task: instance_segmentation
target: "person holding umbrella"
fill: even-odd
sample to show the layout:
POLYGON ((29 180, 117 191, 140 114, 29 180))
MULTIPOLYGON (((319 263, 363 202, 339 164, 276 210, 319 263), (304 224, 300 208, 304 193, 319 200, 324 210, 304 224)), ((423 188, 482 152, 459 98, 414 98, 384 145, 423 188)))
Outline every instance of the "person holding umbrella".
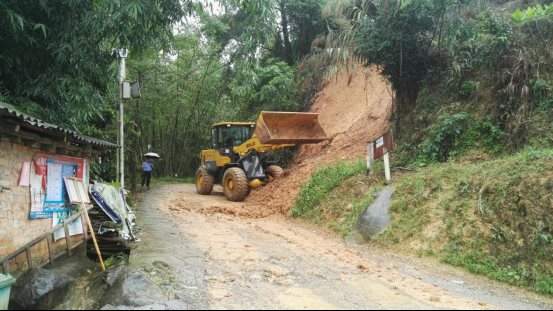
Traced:
POLYGON ((142 164, 142 190, 146 185, 149 191, 150 185, 152 174, 154 167, 153 159, 155 159, 159 158, 159 155, 155 153, 151 152, 144 155, 146 159, 145 160, 142 164))

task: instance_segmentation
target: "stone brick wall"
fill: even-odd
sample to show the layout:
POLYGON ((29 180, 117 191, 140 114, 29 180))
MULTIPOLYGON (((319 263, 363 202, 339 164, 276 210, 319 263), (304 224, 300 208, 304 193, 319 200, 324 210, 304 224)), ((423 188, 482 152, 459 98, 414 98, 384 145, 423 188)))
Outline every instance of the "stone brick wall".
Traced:
MULTIPOLYGON (((40 220, 29 220, 30 202, 30 193, 28 187, 20 187, 18 186, 21 169, 24 161, 31 161, 34 155, 41 152, 40 150, 12 143, 5 140, 0 140, 0 258, 12 253, 16 250, 32 240, 48 232, 52 229, 52 219, 40 220)), ((33 248, 34 256, 42 257, 48 255, 46 245, 38 245, 33 248)), ((58 242, 63 247, 64 241, 63 239, 58 242)))
POLYGON ((25 244, 50 230, 52 226, 51 220, 29 220, 30 200, 29 187, 19 187, 18 185, 21 167, 24 161, 31 161, 34 154, 40 151, 20 145, 15 144, 5 141, 0 141, 0 257, 7 255, 25 244))

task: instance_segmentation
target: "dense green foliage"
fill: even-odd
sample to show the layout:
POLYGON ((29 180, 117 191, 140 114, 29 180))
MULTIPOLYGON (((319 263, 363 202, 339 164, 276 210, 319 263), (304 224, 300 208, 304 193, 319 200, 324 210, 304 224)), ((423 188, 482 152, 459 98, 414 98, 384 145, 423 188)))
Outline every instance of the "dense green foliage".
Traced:
POLYGON ((467 1, 445 0, 435 1, 367 0, 362 1, 336 1, 335 10, 328 18, 335 23, 329 23, 332 36, 326 38, 326 45, 338 46, 359 56, 368 63, 378 64, 389 78, 396 93, 395 123, 396 133, 402 143, 411 145, 418 150, 424 148, 425 133, 430 135, 436 121, 458 113, 469 113, 472 120, 488 124, 504 133, 503 138, 498 144, 504 145, 506 151, 522 148, 532 141, 532 133, 543 132, 544 115, 537 112, 551 106, 552 69, 553 58, 551 52, 553 24, 550 1, 467 1))
POLYGON ((156 164, 156 170, 159 175, 180 176, 191 175, 197 163, 195 161, 198 151, 209 138, 210 132, 210 124, 227 113, 222 96, 222 69, 218 62, 218 55, 209 48, 205 49, 200 46, 196 36, 181 36, 176 38, 174 52, 179 56, 174 60, 153 57, 129 61, 129 75, 142 83, 142 98, 134 100, 127 105, 127 117, 126 121, 128 154, 128 165, 133 176, 132 185, 136 182, 135 178, 140 169, 142 161, 142 154, 148 151, 148 145, 164 157, 156 164))
POLYGON ((143 98, 128 103, 128 139, 131 149, 129 168, 132 173, 138 168, 139 156, 150 145, 165 155, 158 172, 163 175, 188 175, 193 172, 199 150, 209 144, 209 124, 220 119, 253 119, 260 110, 301 110, 306 108, 326 77, 357 58, 380 65, 396 91, 395 130, 405 150, 418 154, 413 158, 424 162, 443 161, 475 148, 497 153, 523 147, 528 144, 553 144, 549 131, 553 104, 552 63, 553 17, 549 1, 496 1, 446 0, 433 1, 383 0, 353 0, 189 1, 12 1, 0 2, 0 44, 11 48, 0 51, 0 98, 34 115, 88 134, 115 140, 117 124, 117 63, 111 54, 112 48, 124 46, 130 48, 129 79, 141 81, 143 98))
POLYGON ((514 22, 519 24, 526 23, 530 21, 535 21, 541 18, 543 18, 553 14, 553 4, 545 5, 539 5, 530 7, 524 10, 517 9, 512 15, 512 18, 514 22))
POLYGON ((103 135, 102 130, 110 125, 114 116, 109 106, 114 102, 110 89, 115 88, 116 74, 115 60, 111 55, 112 48, 124 46, 130 48, 135 55, 150 47, 170 45, 171 26, 185 15, 185 8, 179 0, 163 1, 138 0, 134 1, 72 1, 66 0, 54 1, 6 0, 0 2, 0 45, 3 49, 0 53, 0 97, 25 110, 47 120, 96 135, 103 135))
POLYGON ((414 104, 422 82, 427 76, 432 68, 439 65, 441 57, 434 45, 440 44, 441 38, 435 38, 441 31, 439 22, 445 13, 448 5, 452 5, 454 1, 407 1, 403 3, 399 1, 382 1, 374 4, 374 11, 367 9, 367 16, 358 20, 357 33, 358 31, 357 46, 358 52, 371 63, 382 64, 384 72, 390 79, 397 93, 398 103, 398 108, 408 114, 414 104))
MULTIPOLYGON (((247 1, 147 1, 141 0, 95 1, 62 1, 53 2, 41 1, 0 1, 0 44, 5 48, 0 53, 0 98, 33 115, 87 134, 115 141, 117 136, 118 114, 117 60, 112 56, 112 48, 125 47, 130 50, 127 66, 127 79, 139 81, 142 87, 142 98, 126 102, 127 167, 132 185, 136 184, 142 155, 149 147, 164 156, 156 167, 159 175, 181 176, 193 174, 198 162, 198 152, 210 144, 210 124, 224 119, 253 120, 260 110, 299 110, 301 106, 295 63, 309 52, 312 40, 324 30, 320 14, 323 3, 316 0, 247 1)), ((95 168, 95 172, 109 179, 114 178, 114 160, 95 168)))
POLYGON ((495 154, 503 151, 501 144, 504 133, 491 122, 475 120, 469 113, 463 112, 451 114, 441 114, 433 125, 426 131, 426 138, 418 145, 417 152, 418 152, 417 159, 418 164, 422 164, 434 162, 446 162, 451 158, 458 158, 471 150, 484 150, 495 154))

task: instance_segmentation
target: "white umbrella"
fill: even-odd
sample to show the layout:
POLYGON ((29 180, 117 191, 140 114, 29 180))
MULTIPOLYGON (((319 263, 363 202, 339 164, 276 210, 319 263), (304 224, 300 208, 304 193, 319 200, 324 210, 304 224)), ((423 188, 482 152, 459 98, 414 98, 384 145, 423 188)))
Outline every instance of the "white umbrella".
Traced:
POLYGON ((156 153, 152 152, 148 152, 150 153, 146 153, 144 156, 146 157, 155 158, 160 158, 160 156, 156 153))

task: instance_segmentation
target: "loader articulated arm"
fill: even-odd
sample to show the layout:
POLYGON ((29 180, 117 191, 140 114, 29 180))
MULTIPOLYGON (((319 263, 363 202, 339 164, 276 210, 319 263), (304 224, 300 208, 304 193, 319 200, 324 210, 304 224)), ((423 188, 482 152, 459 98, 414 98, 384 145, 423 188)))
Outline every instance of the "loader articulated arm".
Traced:
POLYGON ((261 112, 256 123, 255 131, 252 137, 242 144, 233 148, 236 153, 242 156, 246 155, 249 151, 254 150, 259 153, 263 153, 292 147, 298 144, 309 144, 318 143, 328 139, 324 131, 318 121, 319 114, 315 113, 279 112, 261 112))
POLYGON ((242 144, 233 148, 234 152, 241 156, 245 156, 247 154, 252 150, 254 150, 259 153, 264 153, 283 149, 293 147, 296 145, 292 144, 263 144, 254 134, 254 136, 242 144))

